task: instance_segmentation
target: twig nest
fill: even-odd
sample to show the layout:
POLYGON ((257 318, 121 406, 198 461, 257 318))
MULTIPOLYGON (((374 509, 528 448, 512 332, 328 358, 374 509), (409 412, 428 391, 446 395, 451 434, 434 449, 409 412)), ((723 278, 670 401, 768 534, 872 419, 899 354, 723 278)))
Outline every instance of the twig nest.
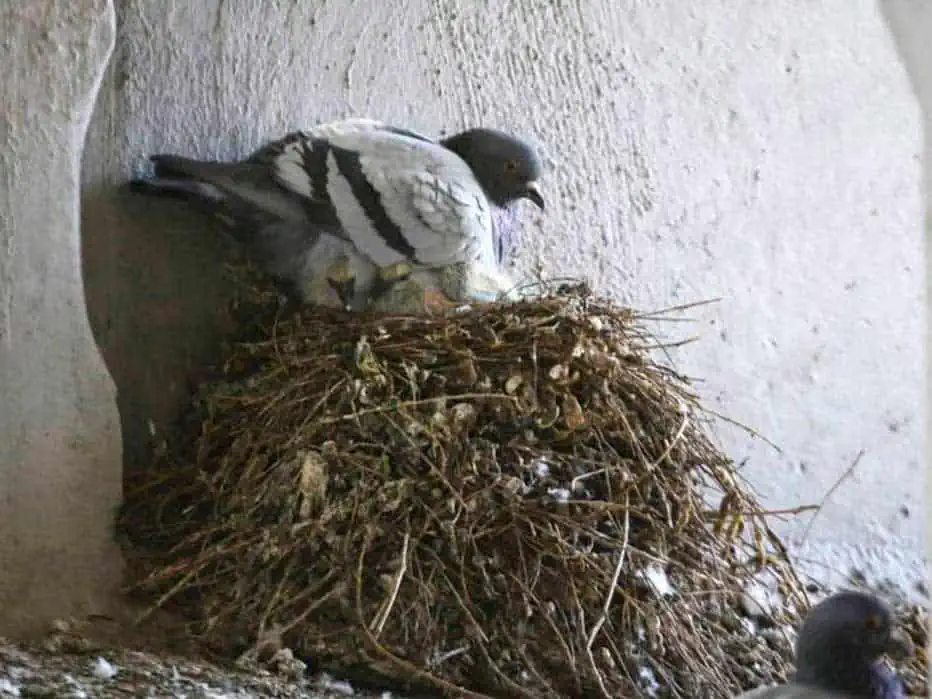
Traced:
POLYGON ((656 344, 635 312, 579 294, 486 307, 442 317, 351 315, 310 309, 264 330, 266 339, 234 345, 218 376, 203 391, 167 452, 128 494, 121 523, 144 550, 148 573, 137 586, 197 615, 200 633, 214 645, 240 655, 274 629, 295 656, 336 672, 365 667, 378 675, 458 694, 525 697, 639 696, 724 697, 759 684, 784 679, 791 647, 753 643, 747 626, 725 627, 749 581, 766 574, 782 600, 770 614, 791 619, 802 588, 731 461, 708 439, 706 418, 684 379, 651 359, 656 344), (719 495, 711 507, 702 498, 709 487, 719 495))

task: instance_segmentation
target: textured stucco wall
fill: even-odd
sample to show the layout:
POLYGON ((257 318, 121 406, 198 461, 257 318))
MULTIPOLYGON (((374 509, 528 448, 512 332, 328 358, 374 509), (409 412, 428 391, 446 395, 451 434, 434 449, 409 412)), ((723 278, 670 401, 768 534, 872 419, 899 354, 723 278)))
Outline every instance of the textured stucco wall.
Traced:
MULTIPOLYGON (((129 199, 113 189, 148 152, 170 150, 197 156, 234 157, 291 128, 343 116, 367 114, 434 132, 482 122, 534 136, 545 150, 549 166, 547 215, 530 217, 524 237, 548 273, 579 275, 641 307, 659 307, 721 297, 721 303, 692 311, 696 325, 667 327, 671 337, 699 332, 703 340, 675 353, 679 366, 700 377, 710 406, 761 431, 783 448, 781 454, 733 429, 721 435, 767 503, 779 507, 819 501, 863 448, 867 454, 825 507, 801 553, 821 572, 854 564, 909 584, 920 576, 924 416, 922 400, 924 291, 920 231, 920 115, 907 78, 874 0, 747 2, 739 13, 725 0, 694 4, 607 0, 489 3, 472 0, 409 0, 405 3, 208 0, 198 3, 128 0, 119 8, 119 37, 85 154, 85 268, 92 319, 118 388, 129 455, 138 454, 150 416, 158 425, 173 414, 200 359, 209 354, 220 320, 214 310, 228 291, 209 269, 223 248, 215 234, 204 234, 202 219, 129 199)), ((795 541, 806 518, 783 530, 795 541)), ((522 265, 538 262, 528 251, 522 265)))
MULTIPOLYGON (((932 289, 932 251, 929 247, 932 236, 932 43, 928 39, 932 34, 932 4, 921 0, 879 0, 879 4, 895 42, 902 61, 910 77, 911 83, 921 109, 924 140, 923 170, 924 210, 923 221, 926 273, 926 299, 932 289)), ((924 462, 926 467, 925 494, 928 512, 932 496, 932 462, 926 450, 924 462)), ((929 330, 932 325, 932 307, 926 302, 925 319, 926 358, 932 355, 929 330)), ((932 519, 927 518, 925 526, 926 561, 932 560, 932 519)), ((926 371, 925 405, 932 395, 932 372, 926 371)), ((926 440, 932 435, 932 413, 926 411, 926 440)), ((932 673, 932 654, 929 661, 932 673)))
POLYGON ((38 1, 0 4, 0 208, 0 476, 0 635, 32 635, 55 617, 105 612, 119 578, 119 559, 112 537, 112 515, 121 497, 120 436, 113 386, 94 341, 86 313, 80 266, 79 199, 80 156, 98 85, 114 43, 115 21, 111 0, 38 1))

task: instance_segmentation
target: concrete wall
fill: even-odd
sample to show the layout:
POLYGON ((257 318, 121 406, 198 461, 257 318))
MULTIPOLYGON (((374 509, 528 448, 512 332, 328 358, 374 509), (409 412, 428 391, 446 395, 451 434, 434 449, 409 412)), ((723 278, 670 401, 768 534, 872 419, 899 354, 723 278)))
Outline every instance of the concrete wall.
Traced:
POLYGON ((550 273, 582 275, 638 306, 655 307, 722 296, 721 303, 696 312, 700 329, 704 341, 678 353, 680 365, 703 378, 710 405, 762 431, 785 450, 782 455, 737 433, 724 435, 737 459, 749 458, 747 475, 774 507, 820 500, 862 448, 867 451, 854 475, 830 500, 802 554, 840 568, 855 563, 911 579, 918 569, 921 524, 922 360, 922 268, 920 263, 919 112, 890 37, 873 0, 757 2, 740 14, 723 0, 686 10, 673 3, 520 3, 497 5, 461 0, 295 4, 247 0, 166 5, 159 0, 139 0, 122 5, 118 46, 104 87, 85 162, 87 268, 92 311, 116 383, 130 386, 120 400, 130 450, 147 418, 164 419, 183 395, 183 375, 206 349, 207 335, 190 329, 209 326, 222 288, 199 268, 212 264, 216 237, 200 236, 201 221, 178 214, 160 221, 156 207, 119 199, 111 189, 145 153, 169 149, 200 156, 235 157, 292 127, 353 114, 372 115, 433 131, 482 122, 530 134, 541 142, 551 166, 549 214, 529 222, 526 239, 550 273))
MULTIPOLYGON (((915 0, 881 0, 879 4, 893 36, 901 59, 909 74, 912 86, 920 104, 924 137, 923 174, 924 205, 923 228, 925 247, 926 274, 925 278, 927 299, 932 288, 932 252, 928 246, 932 237, 932 44, 927 40, 932 34, 932 4, 915 0)), ((925 483, 926 511, 932 501, 932 478, 929 473, 931 465, 926 455, 926 479, 925 483)), ((926 560, 932 560, 932 537, 929 530, 932 520, 926 520, 926 560)), ((932 323, 932 308, 926 303, 925 333, 928 343, 929 327, 932 323)), ((932 394, 932 373, 927 370, 925 399, 927 404, 932 394)), ((932 435, 932 413, 926 412, 926 436, 932 435)), ((926 345, 926 357, 930 355, 930 345, 926 345)))
POLYGON ((111 518, 121 494, 120 435, 112 382, 96 348, 87 317, 80 268, 79 211, 79 176, 81 151, 96 92, 114 41, 114 13, 110 0, 73 0, 69 2, 1 3, 0 78, 0 310, 0 598, 0 634, 27 635, 52 617, 106 610, 107 601, 119 578, 119 561, 111 535, 111 518))
MULTIPOLYGON (((932 256, 928 245, 932 237, 932 44, 927 40, 932 34, 932 4, 918 0, 881 0, 879 4, 893 36, 901 59, 909 74, 912 86, 921 108, 924 138, 923 173, 924 207, 923 228, 925 244, 926 288, 927 295, 932 286, 932 256)), ((932 502, 932 478, 929 473, 929 459, 926 455, 926 484, 925 491, 926 503, 932 502)), ((930 354, 928 329, 932 318, 932 307, 926 304, 926 357, 930 354)), ((926 560, 932 560, 932 538, 928 529, 931 522, 926 520, 926 560)), ((926 371, 926 405, 932 393, 932 372, 926 371)), ((932 414, 926 412, 926 436, 932 434, 932 414)), ((929 671, 932 675, 932 655, 928 655, 929 671)))
MULTIPOLYGON (((725 0, 696 5, 623 1, 483 3, 476 0, 409 0, 405 3, 339 2, 127 0, 119 4, 117 44, 101 89, 83 160, 83 267, 91 322, 117 389, 128 466, 134 467, 145 452, 149 424, 170 420, 227 321, 216 312, 230 292, 218 274, 223 241, 196 216, 119 193, 135 162, 152 152, 171 150, 195 156, 236 157, 290 128, 348 115, 370 115, 436 133, 480 122, 531 135, 539 141, 550 165, 547 215, 528 219, 523 267, 540 262, 547 273, 580 275, 637 306, 654 308, 721 296, 721 303, 692 312, 698 326, 669 328, 671 336, 700 331, 703 341, 676 353, 680 366, 705 379, 702 389, 710 406, 754 427, 781 445, 781 454, 735 430, 722 437, 768 503, 776 507, 819 501, 862 448, 867 452, 853 475, 835 492, 806 543, 798 540, 805 520, 784 529, 819 573, 854 564, 909 584, 920 575, 924 419, 922 341, 924 297, 919 229, 920 113, 880 12, 872 0, 750 2, 740 14, 725 0)), ((914 0, 890 0, 908 14, 923 4, 914 0)), ((47 207, 47 186, 25 201, 47 207)), ((113 475, 113 454, 102 470, 113 475)), ((35 359, 20 364, 38 372, 35 359)))

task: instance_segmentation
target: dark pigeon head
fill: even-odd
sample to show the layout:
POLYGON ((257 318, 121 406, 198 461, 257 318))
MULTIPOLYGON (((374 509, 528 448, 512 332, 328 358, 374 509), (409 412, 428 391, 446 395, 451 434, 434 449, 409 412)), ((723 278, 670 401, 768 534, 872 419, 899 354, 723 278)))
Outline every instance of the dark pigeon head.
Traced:
POLYGON ((841 692, 853 697, 880 699, 893 699, 904 696, 902 685, 897 677, 878 660, 886 653, 895 658, 907 658, 913 651, 912 643, 906 635, 894 628, 890 610, 882 601, 871 595, 857 591, 843 591, 827 598, 812 608, 800 628, 796 645, 796 668, 795 682, 829 691, 841 692))
POLYGON ((503 207, 516 200, 526 198, 543 210, 545 203, 537 185, 543 170, 539 156, 531 146, 517 138, 496 130, 483 128, 473 128, 439 141, 442 145, 456 153, 468 164, 491 201, 499 207, 503 207))

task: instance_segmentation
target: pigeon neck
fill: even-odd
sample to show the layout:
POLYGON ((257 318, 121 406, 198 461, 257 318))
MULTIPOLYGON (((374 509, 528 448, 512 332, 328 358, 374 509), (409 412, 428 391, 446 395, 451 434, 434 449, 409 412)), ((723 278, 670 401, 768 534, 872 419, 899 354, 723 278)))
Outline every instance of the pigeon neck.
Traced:
POLYGON ((903 683, 894 671, 885 664, 881 662, 875 662, 871 668, 871 679, 873 690, 873 696, 879 699, 906 699, 906 691, 903 683))
POLYGON ((439 143, 444 147, 454 152, 468 162, 468 140, 465 135, 461 133, 440 140, 439 143))
POLYGON ((500 207, 504 206, 505 202, 500 201, 500 198, 496 196, 489 186, 489 184, 482 175, 481 169, 475 166, 472 150, 470 143, 472 137, 466 132, 445 138, 439 141, 440 145, 457 154, 469 167, 486 196, 490 201, 500 207))

